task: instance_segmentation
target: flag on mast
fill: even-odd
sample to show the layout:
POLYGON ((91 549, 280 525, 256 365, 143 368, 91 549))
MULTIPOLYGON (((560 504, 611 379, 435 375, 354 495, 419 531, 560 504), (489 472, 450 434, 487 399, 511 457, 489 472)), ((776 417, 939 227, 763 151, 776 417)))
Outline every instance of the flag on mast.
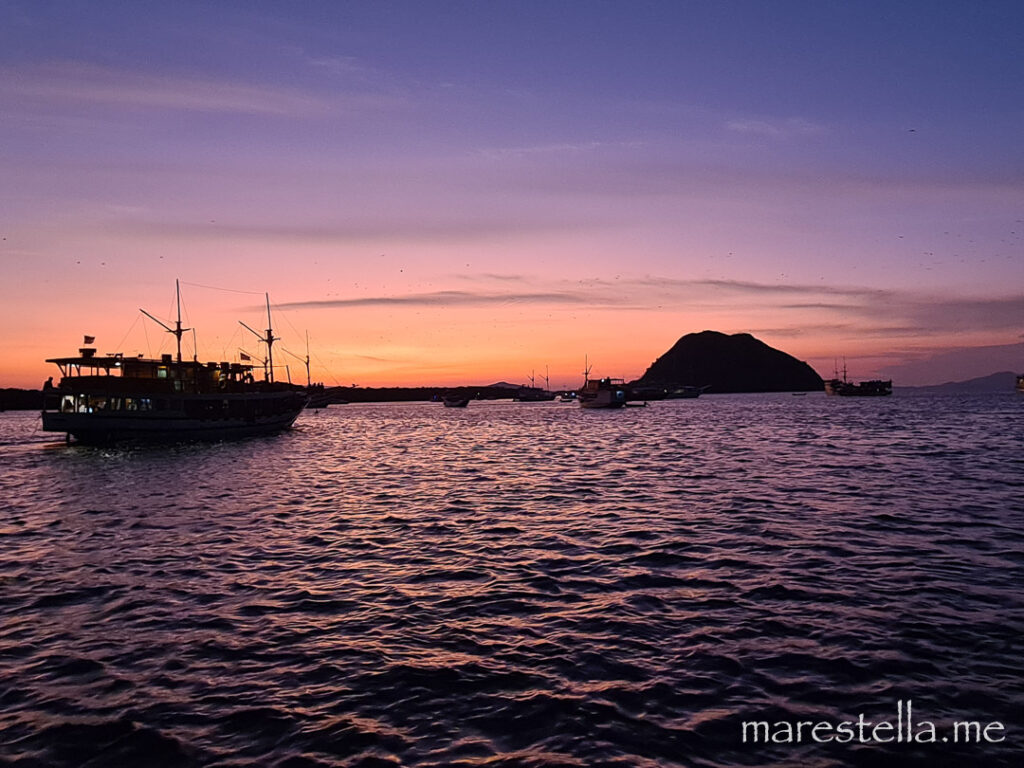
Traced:
POLYGON ((84 335, 84 344, 91 344, 95 342, 95 338, 94 336, 84 335))

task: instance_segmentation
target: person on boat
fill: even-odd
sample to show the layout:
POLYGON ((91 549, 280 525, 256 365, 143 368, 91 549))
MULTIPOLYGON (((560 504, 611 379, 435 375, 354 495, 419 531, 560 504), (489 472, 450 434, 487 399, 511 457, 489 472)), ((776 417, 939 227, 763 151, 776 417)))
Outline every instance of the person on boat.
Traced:
POLYGON ((49 390, 53 389, 53 378, 51 375, 46 381, 43 386, 43 390, 49 390))

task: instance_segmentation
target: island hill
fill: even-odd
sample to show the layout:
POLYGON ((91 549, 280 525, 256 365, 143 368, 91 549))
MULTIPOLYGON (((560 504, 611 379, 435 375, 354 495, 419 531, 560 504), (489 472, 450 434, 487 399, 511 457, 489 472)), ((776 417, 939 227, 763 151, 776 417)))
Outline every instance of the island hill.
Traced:
POLYGON ((729 335, 714 331, 706 330, 682 336, 670 350, 656 360, 635 384, 640 389, 650 389, 680 387, 696 387, 712 393, 739 393, 823 390, 823 380, 808 364, 769 346, 747 333, 729 335))
MULTIPOLYGON (((809 365, 744 333, 730 335, 707 330, 684 336, 667 352, 656 360, 638 380, 628 384, 631 399, 653 399, 674 388, 695 387, 710 393, 736 393, 823 390, 823 380, 809 365)), ((511 397, 518 385, 501 382, 490 386, 434 387, 327 387, 324 393, 329 402, 433 401, 442 393, 478 399, 503 399, 511 397)), ((42 409, 42 392, 32 390, 0 389, 0 409, 42 409)))

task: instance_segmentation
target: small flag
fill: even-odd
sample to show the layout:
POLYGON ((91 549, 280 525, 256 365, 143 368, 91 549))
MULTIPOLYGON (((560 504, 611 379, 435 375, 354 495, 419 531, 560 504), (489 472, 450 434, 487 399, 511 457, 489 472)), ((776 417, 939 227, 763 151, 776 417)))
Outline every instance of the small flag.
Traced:
POLYGON ((250 361, 251 357, 248 355, 244 353, 240 353, 240 359, 243 361, 250 361))
POLYGON ((92 336, 85 335, 84 338, 84 344, 90 344, 94 343, 96 337, 92 336))

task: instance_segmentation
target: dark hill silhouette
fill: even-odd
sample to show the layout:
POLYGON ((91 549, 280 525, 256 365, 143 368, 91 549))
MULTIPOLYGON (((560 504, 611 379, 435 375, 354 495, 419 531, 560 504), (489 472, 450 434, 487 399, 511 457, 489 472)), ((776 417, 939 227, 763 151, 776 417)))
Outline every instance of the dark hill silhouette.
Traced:
POLYGON ((684 385, 707 387, 707 392, 724 393, 796 391, 811 391, 823 389, 823 380, 808 364, 769 346, 746 333, 727 335, 713 330, 684 335, 670 350, 656 360, 640 378, 639 383, 646 385, 684 385))

